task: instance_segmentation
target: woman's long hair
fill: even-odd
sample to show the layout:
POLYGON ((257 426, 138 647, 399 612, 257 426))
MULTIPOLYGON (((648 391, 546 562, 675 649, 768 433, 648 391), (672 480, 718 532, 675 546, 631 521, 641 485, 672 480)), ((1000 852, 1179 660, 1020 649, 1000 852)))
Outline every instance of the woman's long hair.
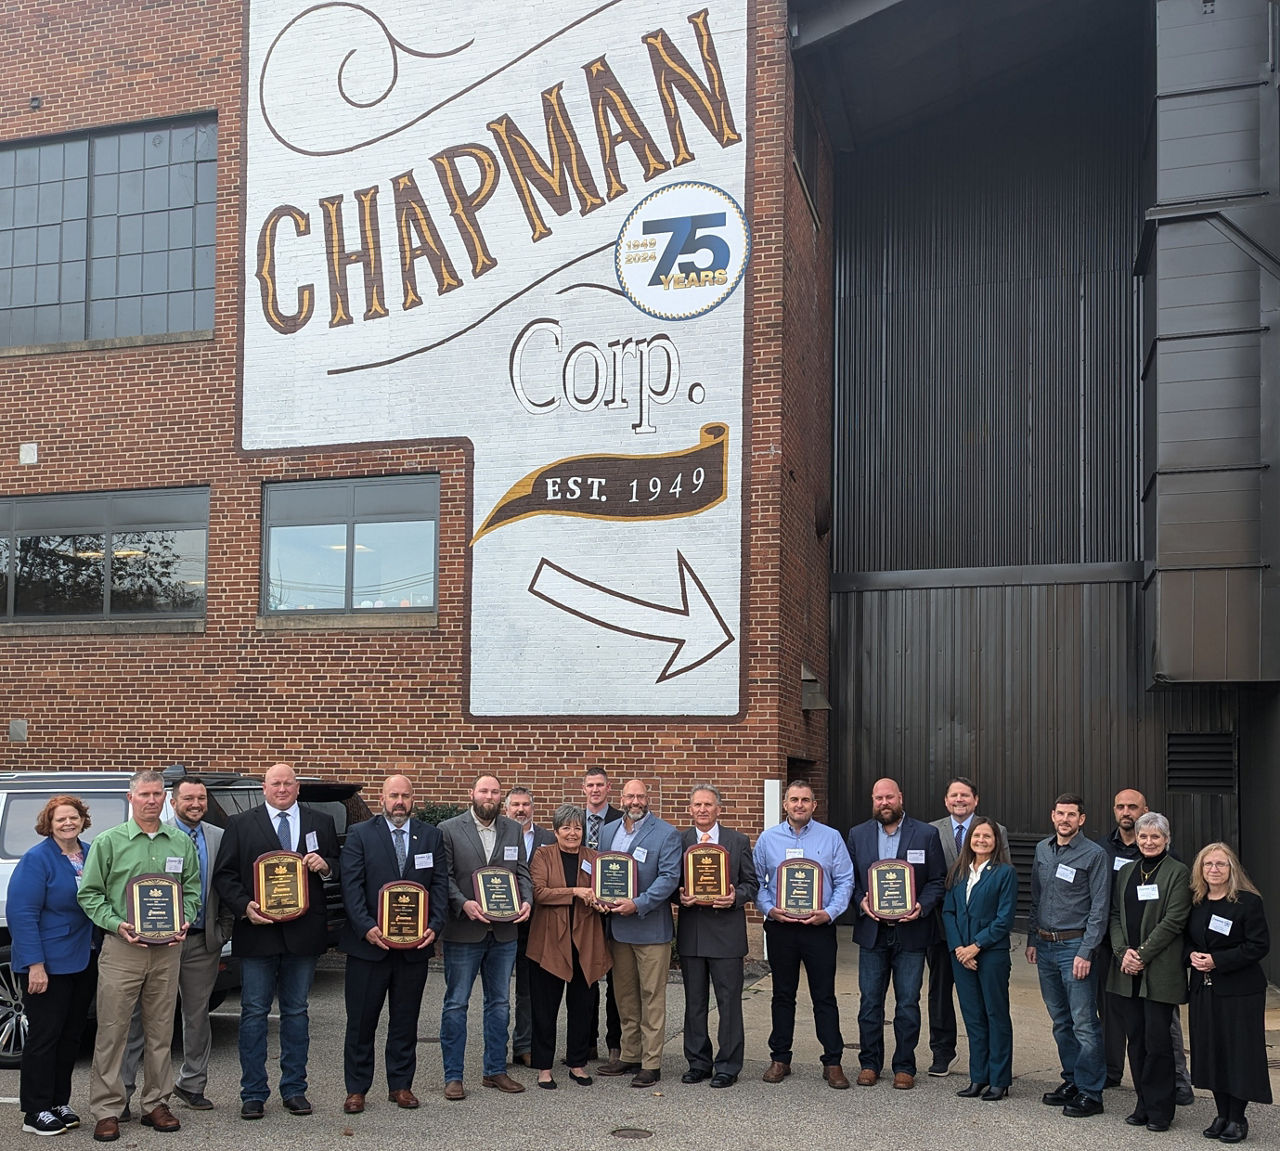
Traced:
POLYGON ((975 815, 971 822, 963 845, 947 876, 946 886, 950 888, 963 877, 967 880, 968 873, 976 857, 970 845, 974 830, 981 825, 989 826, 995 839, 995 848, 990 858, 990 862, 1006 864, 1010 863, 1009 852, 995 820, 989 816, 975 815))
POLYGON ((1200 904, 1208 895, 1209 889, 1203 873, 1203 862, 1208 853, 1217 852, 1225 855, 1229 863, 1229 873, 1226 891, 1226 899, 1230 902, 1238 902, 1239 891, 1246 891, 1259 894, 1258 890, 1249 879, 1236 854, 1228 844, 1216 841, 1205 846, 1196 855, 1192 868, 1190 882, 1193 904, 1200 904))

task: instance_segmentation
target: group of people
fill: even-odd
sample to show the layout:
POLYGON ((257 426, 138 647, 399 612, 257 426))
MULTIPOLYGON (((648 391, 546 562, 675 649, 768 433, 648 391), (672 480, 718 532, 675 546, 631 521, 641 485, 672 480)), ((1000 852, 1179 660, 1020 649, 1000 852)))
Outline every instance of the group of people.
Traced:
MULTIPOLYGON (((549 830, 533 824, 533 794, 484 774, 473 782, 466 811, 435 826, 415 818, 412 782, 400 774, 384 781, 375 817, 351 827, 341 851, 331 818, 297 803, 298 779, 288 763, 267 770, 262 805, 213 827, 203 784, 182 778, 171 789, 172 820, 163 823, 164 777, 139 771, 129 783, 130 819, 84 843, 90 813, 76 796, 54 796, 36 822, 41 841, 21 859, 10 885, 8 918, 30 1026, 20 1085, 24 1132, 54 1136, 81 1123, 70 1105, 71 1074, 88 1006, 96 990, 98 1024, 88 1098, 97 1142, 116 1141, 137 1097, 140 1123, 162 1132, 180 1129, 169 1099, 204 1111, 211 1041, 207 1005, 225 940, 241 960, 240 1117, 261 1119, 268 1099, 267 1014, 278 1001, 280 1020, 279 1094, 285 1111, 307 1116, 308 998, 318 958, 327 946, 324 880, 337 874, 345 902, 345 1113, 363 1113, 374 1080, 376 1027, 387 1009, 384 1071, 390 1104, 415 1109, 417 1027, 430 959, 442 944, 445 985, 440 1031, 445 1100, 463 1100, 468 1006, 477 976, 483 986, 483 1087, 522 1093, 510 1062, 533 1068, 538 1088, 553 1090, 559 1006, 568 1012, 563 1063, 573 1084, 591 1086, 603 997, 607 1054, 594 1073, 647 1088, 661 1081, 668 969, 674 939, 685 987, 683 1083, 731 1088, 744 1067, 743 961, 748 951, 746 904, 762 914, 773 983, 767 1084, 790 1076, 800 967, 806 970, 825 1083, 849 1089, 835 986, 838 921, 851 907, 859 953, 859 1087, 875 1087, 885 1070, 885 995, 894 986, 892 1087, 914 1088, 924 972, 929 968, 930 1075, 947 1076, 957 1053, 954 989, 968 1034, 970 1083, 956 1094, 992 1102, 1007 1097, 1012 1080, 1011 935, 1019 888, 1004 826, 978 812, 978 788, 964 777, 948 782, 945 817, 929 824, 906 814, 900 785, 887 778, 873 784, 870 818, 843 835, 815 819, 816 793, 801 780, 786 787, 783 820, 750 839, 721 822, 721 793, 708 782, 692 787, 683 831, 652 813, 644 780, 627 780, 615 809, 607 772, 593 767, 583 778, 583 802, 557 806, 549 830), (159 874, 181 881, 181 930, 168 944, 150 944, 130 920, 129 881, 159 874), (280 849, 301 856, 309 892, 304 913, 281 922, 255 900, 254 861, 280 849), (410 880, 426 890, 425 931, 410 948, 385 937, 378 910, 383 886, 410 880), (706 901, 684 887, 684 853, 707 843, 722 847, 728 875, 722 894, 706 901), (594 872, 602 852, 629 854, 636 877, 630 898, 600 898, 594 872), (475 886, 478 873, 508 870, 513 906, 498 915, 475 886), (815 891, 804 909, 778 885, 792 860, 804 860, 815 891), (183 1059, 174 1083, 169 1044, 181 993, 183 1059), (871 879, 873 865, 888 861, 897 898, 871 879), (511 977, 516 985, 515 1031, 509 1048, 511 977), (708 1022, 713 987, 718 1017, 714 1044, 708 1022)), ((1103 1089, 1118 1083, 1125 1042, 1138 1102, 1127 1123, 1165 1131, 1190 1084, 1178 1081, 1182 1044, 1178 1007, 1190 993, 1191 1083, 1213 1092, 1218 1114, 1204 1136, 1234 1143, 1248 1136, 1247 1102, 1271 1102, 1263 1026, 1268 932, 1261 901, 1227 844, 1203 847, 1189 870, 1171 850, 1170 825, 1133 791, 1115 797, 1116 828, 1098 844, 1082 834, 1086 816, 1080 796, 1059 795, 1051 815, 1053 833, 1036 846, 1026 958, 1035 965, 1060 1057, 1063 1082, 1043 1099, 1073 1118, 1101 1113, 1103 1089)))

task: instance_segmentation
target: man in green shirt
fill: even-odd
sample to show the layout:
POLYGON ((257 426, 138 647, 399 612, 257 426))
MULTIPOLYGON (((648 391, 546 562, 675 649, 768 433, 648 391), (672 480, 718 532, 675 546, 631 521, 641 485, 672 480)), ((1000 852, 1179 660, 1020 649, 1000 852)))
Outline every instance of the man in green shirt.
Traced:
POLYGON ((97 1035, 90 1077, 90 1110, 95 1123, 94 1140, 104 1143, 119 1138, 119 1118, 125 1107, 122 1067, 134 1005, 140 1002, 145 1043, 144 1062, 145 1081, 141 1100, 142 1124, 162 1132, 176 1131, 181 1124, 166 1105, 171 1091, 170 1051, 183 938, 199 910, 200 884, 198 854, 189 836, 160 821, 165 795, 163 776, 155 771, 139 771, 129 784, 130 819, 101 833, 93 840, 85 864, 77 899, 87 916, 105 932, 100 959, 97 993, 97 1035), (168 946, 145 943, 129 916, 125 895, 129 881, 144 875, 168 875, 181 881, 183 895, 182 922, 178 938, 168 946))

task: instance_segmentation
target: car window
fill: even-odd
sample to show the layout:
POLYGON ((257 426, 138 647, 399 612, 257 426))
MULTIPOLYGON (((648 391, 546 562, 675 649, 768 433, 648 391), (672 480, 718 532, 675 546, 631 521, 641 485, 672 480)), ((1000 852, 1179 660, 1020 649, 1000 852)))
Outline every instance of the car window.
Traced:
MULTIPOLYGON (((48 801, 60 791, 10 793, 5 803, 0 828, 0 857, 12 859, 18 858, 42 839, 34 830, 36 820, 48 801)), ((91 827, 81 837, 90 842, 101 831, 124 822, 129 815, 126 795, 123 791, 115 794, 98 793, 80 796, 90 811, 91 827)))
POLYGON ((343 801, 299 801, 301 806, 327 814, 333 819, 338 840, 344 840, 347 831, 348 817, 347 809, 343 801))

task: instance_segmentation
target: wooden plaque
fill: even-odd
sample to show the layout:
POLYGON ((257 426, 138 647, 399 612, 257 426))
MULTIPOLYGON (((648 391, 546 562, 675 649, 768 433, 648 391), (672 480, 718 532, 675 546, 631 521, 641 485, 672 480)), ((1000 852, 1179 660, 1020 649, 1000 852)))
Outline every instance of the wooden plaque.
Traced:
POLYGON ((520 915, 521 901, 516 873, 505 867, 491 865, 476 870, 473 874, 473 891, 483 913, 487 919, 497 922, 513 921, 520 915))
POLYGON ((259 856, 254 863, 254 897, 261 915, 276 922, 286 922, 301 917, 309 908, 309 890, 308 871, 301 854, 279 850, 259 856))
POLYGON ((131 879, 126 886, 126 922, 131 924, 142 942, 151 945, 166 945, 174 941, 181 933, 183 921, 183 889, 181 883, 170 874, 148 874, 131 879))
POLYGON ((873 914, 880 919, 891 920, 898 919, 910 914, 916 903, 914 869, 911 864, 898 860, 880 860, 868 868, 868 879, 867 883, 868 899, 873 914))
POLYGON ((635 859, 628 853, 610 851, 598 853, 594 869, 593 888, 596 899, 603 904, 611 905, 624 900, 634 900, 637 892, 638 880, 638 866, 635 859))
POLYGON ((730 886, 729 873, 729 851, 721 845, 710 843, 690 845, 684 856, 683 884, 686 896, 700 903, 709 903, 728 894, 730 886))
POLYGON ((396 881, 380 887, 378 899, 377 925, 387 946, 394 949, 414 949, 421 943, 427 931, 429 904, 429 893, 423 885, 412 881, 396 881))
POLYGON ((775 906, 782 914, 790 918, 805 919, 823 909, 823 868, 816 861, 805 858, 794 858, 783 861, 777 869, 777 890, 775 906))

